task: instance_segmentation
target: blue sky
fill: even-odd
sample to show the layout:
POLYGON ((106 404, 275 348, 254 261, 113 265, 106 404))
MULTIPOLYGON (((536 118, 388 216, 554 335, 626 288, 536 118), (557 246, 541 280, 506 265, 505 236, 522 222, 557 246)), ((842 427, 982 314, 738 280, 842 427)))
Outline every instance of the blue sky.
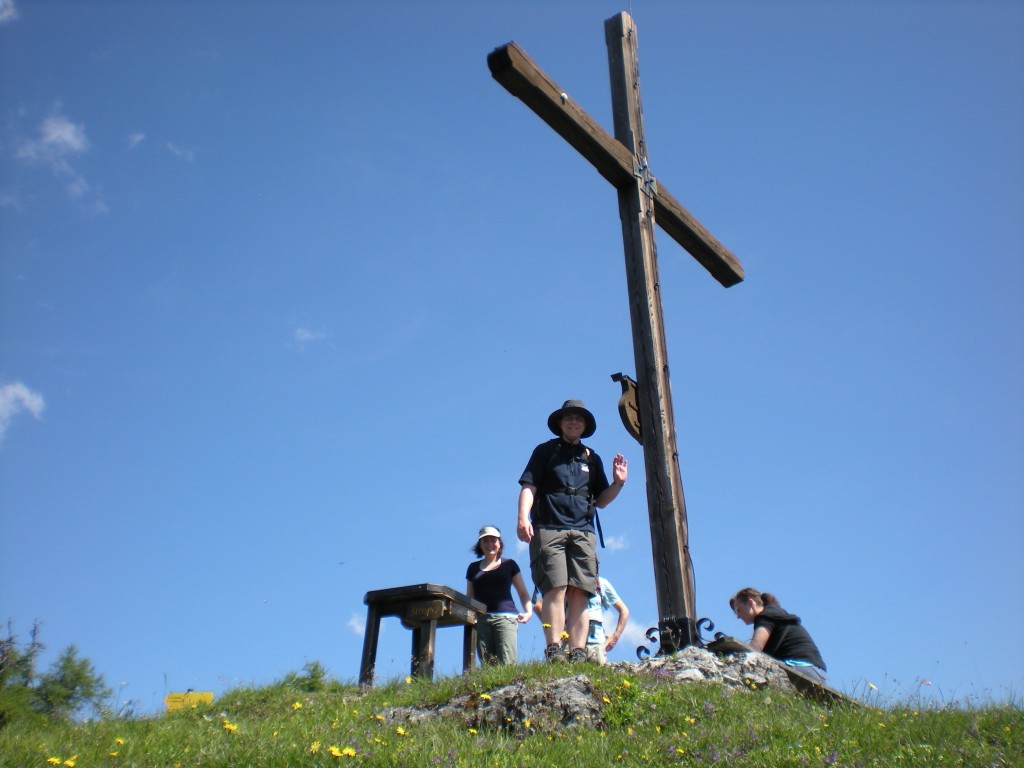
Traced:
MULTIPOLYGON (((269 683, 315 659, 342 681, 357 678, 367 590, 429 581, 461 588, 477 528, 496 523, 514 548, 517 480, 550 412, 568 398, 582 398, 598 418, 594 450, 629 457, 633 482, 601 516, 608 541, 601 567, 632 609, 631 636, 611 656, 626 661, 657 616, 640 448, 617 421, 615 372, 634 373, 616 193, 575 151, 489 76, 486 54, 513 39, 593 117, 612 130, 603 20, 627 8, 602 2, 78 2, 0 1, 0 613, 23 639, 39 618, 48 661, 72 642, 137 710, 157 712, 166 693, 269 683)), ((746 282, 724 290, 667 236, 658 233, 660 271, 699 616, 744 639, 749 633, 729 612, 727 598, 744 585, 776 593, 817 638, 837 688, 940 702, 1017 698, 1024 689, 1024 665, 1013 649, 1024 629, 1013 595, 1024 585, 1024 136, 1024 12, 1022 2, 633 2, 652 172, 744 263, 746 282)), ((410 637, 397 623, 385 622, 378 659, 383 676, 405 676, 410 637)), ((439 672, 458 669, 459 633, 439 633, 439 672)), ((543 644, 538 622, 520 632, 520 656, 538 658, 543 644)))

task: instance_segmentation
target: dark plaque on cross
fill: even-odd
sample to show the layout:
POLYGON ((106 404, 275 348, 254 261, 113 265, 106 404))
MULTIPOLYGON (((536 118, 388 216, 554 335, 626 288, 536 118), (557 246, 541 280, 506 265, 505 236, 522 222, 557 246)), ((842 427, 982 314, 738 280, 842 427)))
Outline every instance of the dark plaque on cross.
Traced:
POLYGON ((685 503, 680 475, 654 235, 655 222, 705 267, 725 288, 740 282, 744 276, 740 262, 684 208, 651 173, 644 134, 639 84, 636 28, 630 16, 624 12, 605 21, 615 136, 610 136, 514 42, 496 49, 487 58, 492 77, 528 106, 585 157, 617 190, 624 245, 636 375, 634 402, 640 428, 629 431, 643 444, 659 623, 660 653, 670 653, 688 645, 701 645, 695 614, 695 584, 689 549, 685 503))

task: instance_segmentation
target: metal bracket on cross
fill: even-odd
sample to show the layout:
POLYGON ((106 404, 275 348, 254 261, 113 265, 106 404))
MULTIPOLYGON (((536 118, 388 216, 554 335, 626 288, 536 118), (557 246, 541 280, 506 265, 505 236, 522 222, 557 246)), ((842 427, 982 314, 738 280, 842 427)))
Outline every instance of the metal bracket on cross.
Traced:
MULTIPOLYGON (((660 622, 658 627, 651 627, 646 631, 645 636, 650 644, 659 646, 657 655, 671 653, 690 645, 703 648, 708 644, 702 635, 703 631, 712 632, 716 625, 708 618, 702 618, 694 622, 688 618, 684 617, 664 620, 660 622)), ((651 655, 651 650, 642 645, 637 647, 636 652, 638 660, 643 660, 651 655)))
POLYGON ((633 176, 642 182, 643 191, 648 198, 653 201, 657 195, 657 180, 651 173, 647 158, 633 156, 632 160, 633 170, 633 176))

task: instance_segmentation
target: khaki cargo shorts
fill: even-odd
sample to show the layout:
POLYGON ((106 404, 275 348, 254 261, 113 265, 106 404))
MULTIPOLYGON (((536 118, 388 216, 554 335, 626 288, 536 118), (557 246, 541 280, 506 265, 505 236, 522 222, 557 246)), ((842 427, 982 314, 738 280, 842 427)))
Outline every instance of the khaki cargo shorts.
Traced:
POLYGON ((598 565, 594 533, 577 530, 558 530, 541 528, 535 530, 535 535, 530 543, 531 574, 535 584, 543 595, 551 589, 564 586, 573 586, 591 594, 596 594, 598 565))

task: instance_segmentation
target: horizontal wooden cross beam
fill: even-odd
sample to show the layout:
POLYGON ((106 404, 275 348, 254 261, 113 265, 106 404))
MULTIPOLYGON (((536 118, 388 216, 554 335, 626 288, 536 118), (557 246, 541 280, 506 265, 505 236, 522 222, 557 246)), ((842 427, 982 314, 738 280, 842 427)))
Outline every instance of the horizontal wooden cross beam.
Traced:
MULTIPOLYGON (((635 158, 630 150, 609 134, 581 108, 513 41, 494 50, 488 57, 488 65, 493 77, 512 94, 521 100, 579 152, 616 188, 636 182, 637 173, 646 173, 647 169, 639 166, 646 163, 646 158, 635 158)), ((692 255, 722 286, 729 287, 744 280, 744 271, 736 257, 723 245, 651 175, 649 188, 655 203, 655 222, 670 236, 692 255)))

